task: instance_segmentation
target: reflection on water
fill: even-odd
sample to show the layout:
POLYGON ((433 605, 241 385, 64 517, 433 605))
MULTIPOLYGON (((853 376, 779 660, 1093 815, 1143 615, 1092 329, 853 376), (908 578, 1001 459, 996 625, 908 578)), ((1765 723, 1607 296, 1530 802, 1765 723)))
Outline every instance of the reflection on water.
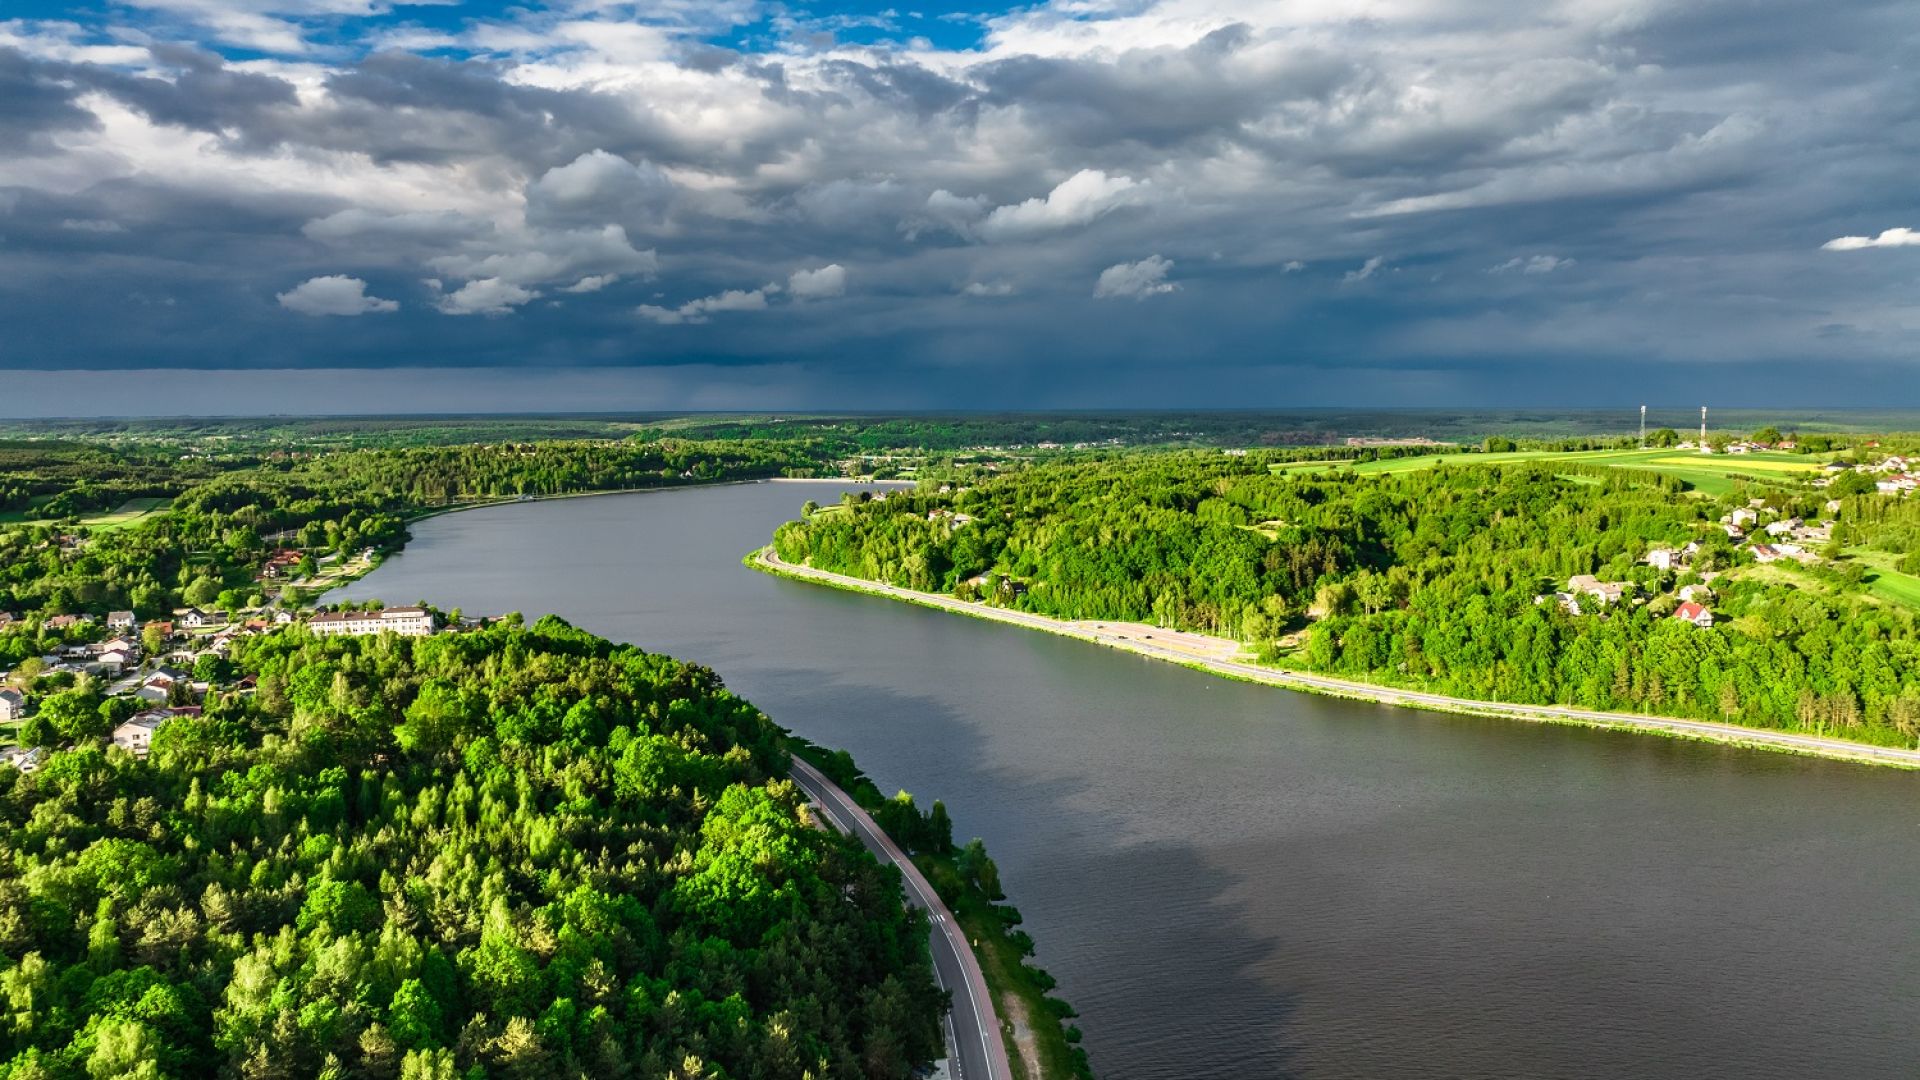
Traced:
POLYGON ((807 498, 830 501, 838 488, 763 484, 504 506, 420 522, 408 550, 341 596, 561 616, 596 632, 709 665, 786 727, 854 754, 881 785, 947 801, 960 834, 984 837, 1081 1026, 1103 1077, 1911 1077, 1920 1058, 1920 938, 1911 927, 1920 885, 1920 776, 1649 737, 1414 712, 1243 685, 1087 644, 762 575, 739 563, 807 498))

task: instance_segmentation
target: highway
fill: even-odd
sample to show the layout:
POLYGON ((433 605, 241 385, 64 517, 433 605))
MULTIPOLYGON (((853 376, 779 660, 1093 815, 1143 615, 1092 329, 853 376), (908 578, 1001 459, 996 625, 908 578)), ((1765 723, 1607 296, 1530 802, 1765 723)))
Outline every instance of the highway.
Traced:
POLYGON ((875 856, 898 867, 905 882, 908 901, 928 912, 931 923, 931 952, 937 980, 951 994, 952 1006, 946 1021, 946 1039, 952 1055, 949 1061, 952 1080, 1012 1080, 1012 1070, 1001 1034, 1001 1025, 977 960, 954 916, 909 858, 842 789, 801 758, 792 758, 791 777, 842 831, 856 835, 875 856))
POLYGON ((1104 632, 1098 624, 1076 623, 917 591, 787 563, 768 549, 762 550, 757 561, 779 573, 1073 637, 1254 682, 1399 706, 1550 722, 1567 722, 1670 734, 1847 760, 1920 768, 1920 750, 1869 745, 1846 740, 1711 722, 1578 708, 1475 700, 1419 691, 1381 687, 1372 684, 1269 667, 1233 660, 1210 658, 1142 641, 1139 626, 1130 633, 1104 632))

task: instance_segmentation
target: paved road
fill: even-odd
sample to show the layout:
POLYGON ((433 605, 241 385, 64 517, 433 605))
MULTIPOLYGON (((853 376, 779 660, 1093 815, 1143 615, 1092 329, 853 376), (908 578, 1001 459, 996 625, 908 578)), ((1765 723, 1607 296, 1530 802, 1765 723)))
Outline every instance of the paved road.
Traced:
POLYGON ((1920 750, 1874 746, 1836 739, 1727 724, 1568 707, 1481 701, 1418 691, 1396 689, 1229 660, 1213 660, 1045 616, 992 607, 947 596, 919 592, 785 562, 767 548, 759 560, 786 573, 872 593, 1074 637, 1270 685, 1309 690, 1394 705, 1536 720, 1563 720, 1628 729, 1650 730, 1720 741, 1777 748, 1835 758, 1920 768, 1920 750))
POLYGON ((792 759, 792 778, 841 830, 855 834, 876 856, 900 868, 909 902, 928 911, 931 921, 931 952, 939 985, 951 991, 952 1007, 946 1019, 946 1038, 952 1053, 950 1071, 955 1080, 1012 1080, 1012 1071, 1001 1034, 1001 1025, 976 958, 955 918, 914 864, 849 796, 818 770, 797 757, 792 759))

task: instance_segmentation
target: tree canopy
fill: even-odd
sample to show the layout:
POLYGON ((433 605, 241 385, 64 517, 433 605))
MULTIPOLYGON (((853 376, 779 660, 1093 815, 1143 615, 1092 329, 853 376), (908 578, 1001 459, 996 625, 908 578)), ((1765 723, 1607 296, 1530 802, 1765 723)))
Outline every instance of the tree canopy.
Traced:
POLYGON ((42 709, 87 738, 30 775, 0 769, 0 1055, 6 1077, 899 1077, 938 1054, 943 996, 932 979, 924 917, 902 906, 898 876, 847 838, 813 827, 787 771, 784 733, 705 669, 612 644, 552 619, 427 638, 314 638, 298 628, 249 640, 234 659, 259 689, 225 696, 158 729, 146 761, 102 747, 87 699, 42 709))

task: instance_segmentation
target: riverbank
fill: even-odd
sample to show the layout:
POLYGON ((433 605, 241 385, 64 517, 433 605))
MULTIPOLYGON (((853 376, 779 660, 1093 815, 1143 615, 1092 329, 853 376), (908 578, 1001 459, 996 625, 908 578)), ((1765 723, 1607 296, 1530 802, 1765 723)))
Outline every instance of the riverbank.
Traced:
MULTIPOLYGON (((1235 679, 1325 695, 1419 709, 1638 732, 1902 768, 1920 768, 1920 750, 1876 746, 1825 737, 1719 723, 1576 708, 1473 700, 1300 672, 1162 646, 1136 628, 1108 630, 1049 617, 1004 609, 787 563, 766 546, 745 557, 747 565, 764 572, 1062 635, 1235 679)), ((1197 635, 1178 634, 1184 640, 1197 635)))
MULTIPOLYGON (((831 791, 860 817, 859 836, 875 854, 900 866, 913 896, 933 914, 936 966, 947 986, 979 984, 978 998, 966 1002, 956 990, 950 1033, 958 1033, 963 1014, 978 1030, 997 1030, 1001 1049, 988 1055, 1013 1080, 1092 1080, 1091 1068, 1077 1029, 1068 1025, 1077 1012, 1052 993, 1057 984, 1050 974, 1027 961, 1034 955, 1034 939, 1016 928, 1022 917, 997 892, 998 869, 990 871, 997 888, 991 895, 962 866, 962 852, 943 831, 937 836, 919 807, 887 799, 845 752, 830 752, 795 735, 789 738, 796 767, 793 778, 831 813, 835 807, 815 789, 818 783, 837 785, 831 791), (893 823, 912 825, 895 832, 869 814, 889 814, 893 823), (942 945, 962 977, 947 970, 942 945), (910 840, 917 845, 909 857, 897 846, 910 840)), ((977 1061, 956 1073, 963 1078, 993 1073, 993 1067, 977 1061)))

